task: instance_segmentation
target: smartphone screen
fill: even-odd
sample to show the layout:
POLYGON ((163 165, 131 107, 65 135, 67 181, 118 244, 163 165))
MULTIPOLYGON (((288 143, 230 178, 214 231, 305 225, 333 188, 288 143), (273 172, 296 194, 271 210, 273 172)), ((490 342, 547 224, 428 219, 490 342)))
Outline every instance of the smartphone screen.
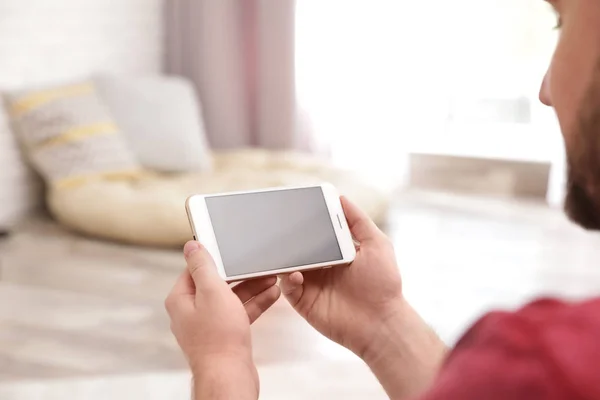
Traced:
POLYGON ((302 188, 208 197, 205 200, 226 274, 232 276, 342 260, 342 255, 321 187, 302 188))

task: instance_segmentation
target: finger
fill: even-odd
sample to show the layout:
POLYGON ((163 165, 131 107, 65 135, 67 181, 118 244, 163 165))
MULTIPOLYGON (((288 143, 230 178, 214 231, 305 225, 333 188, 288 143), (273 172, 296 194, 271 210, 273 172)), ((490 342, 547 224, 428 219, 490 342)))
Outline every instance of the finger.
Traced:
POLYGON ((195 294, 196 290, 194 282, 190 274, 189 269, 186 268, 180 275, 176 281, 171 291, 171 294, 178 295, 195 294))
POLYGON ((300 300, 303 294, 304 286, 303 288, 304 279, 304 275, 300 272, 293 272, 292 274, 281 276, 280 287, 282 292, 288 301, 292 306, 296 306, 300 300))
POLYGON ((279 299, 281 292, 279 286, 272 286, 257 295, 245 304, 244 305, 249 318, 251 324, 255 321, 268 309, 279 299))
POLYGON ((342 195, 341 200, 342 206, 351 232, 355 239, 359 241, 359 242, 371 240, 381 235, 381 232, 369 216, 347 198, 342 195))
POLYGON ((188 307, 192 309, 194 305, 195 287, 189 271, 186 269, 178 278, 165 301, 165 307, 170 315, 188 307))
POLYGON ((212 289, 216 286, 224 286, 228 287, 218 274, 214 260, 206 248, 196 241, 188 241, 184 247, 184 255, 186 259, 188 269, 197 290, 197 292, 208 289, 212 289))
POLYGON ((240 299, 242 303, 245 303, 252 298, 270 287, 275 285, 277 281, 277 277, 269 277, 265 278, 257 279, 253 280, 245 281, 233 287, 232 290, 240 299))

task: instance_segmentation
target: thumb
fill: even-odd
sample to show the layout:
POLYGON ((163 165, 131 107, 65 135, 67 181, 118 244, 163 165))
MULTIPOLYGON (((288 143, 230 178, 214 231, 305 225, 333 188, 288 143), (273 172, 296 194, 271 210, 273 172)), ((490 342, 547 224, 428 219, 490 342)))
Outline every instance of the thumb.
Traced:
POLYGON ((360 242, 371 240, 376 238, 382 234, 380 230, 366 213, 365 213, 347 198, 342 196, 340 200, 351 232, 355 239, 360 242))
POLYGON ((187 267, 194 282, 197 292, 201 291, 210 287, 223 284, 224 282, 219 275, 213 259, 208 250, 197 241, 188 241, 184 247, 184 255, 187 262, 187 267))

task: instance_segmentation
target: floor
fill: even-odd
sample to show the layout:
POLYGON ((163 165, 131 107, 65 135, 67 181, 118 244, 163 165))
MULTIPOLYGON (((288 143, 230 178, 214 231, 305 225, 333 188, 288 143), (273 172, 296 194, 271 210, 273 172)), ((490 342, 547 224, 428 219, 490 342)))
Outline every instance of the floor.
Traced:
MULTIPOLYGON (((121 246, 74 236, 48 221, 34 220, 0 244, 0 398, 4 400, 59 399, 111 399, 118 400, 189 399, 189 379, 184 362, 170 333, 162 301, 183 264, 179 252, 121 246)), ((407 297, 446 342, 452 344, 473 320, 491 308, 513 308, 534 297, 548 294, 579 298, 600 293, 600 238, 571 225, 558 210, 550 209, 541 204, 418 192, 411 192, 398 197, 390 214, 387 230, 396 246, 407 297)), ((386 396, 364 365, 351 354, 316 334, 281 300, 252 327, 256 359, 261 377, 263 399, 382 399, 386 396)))

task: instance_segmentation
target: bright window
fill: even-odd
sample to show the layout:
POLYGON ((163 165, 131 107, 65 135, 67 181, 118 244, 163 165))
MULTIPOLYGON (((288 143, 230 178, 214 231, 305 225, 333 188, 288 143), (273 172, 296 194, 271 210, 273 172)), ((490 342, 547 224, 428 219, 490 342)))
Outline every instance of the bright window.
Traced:
POLYGON ((553 132, 550 140, 539 143, 554 122, 552 112, 538 103, 539 85, 556 41, 555 18, 549 6, 540 0, 297 0, 296 42, 297 86, 300 105, 320 139, 330 144, 335 162, 393 179, 401 167, 404 154, 413 151, 504 158, 548 160, 560 153, 558 136, 553 132))

